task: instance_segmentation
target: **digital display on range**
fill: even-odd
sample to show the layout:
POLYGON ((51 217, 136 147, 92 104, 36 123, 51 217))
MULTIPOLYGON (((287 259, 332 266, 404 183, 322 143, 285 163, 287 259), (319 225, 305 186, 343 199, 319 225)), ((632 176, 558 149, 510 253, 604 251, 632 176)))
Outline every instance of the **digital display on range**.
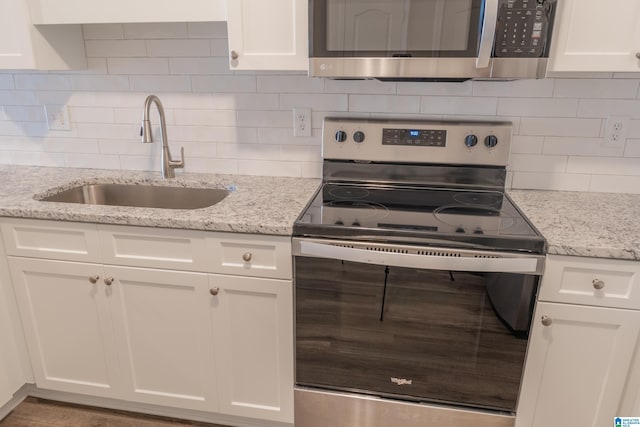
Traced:
POLYGON ((382 145, 411 146, 445 147, 447 130, 421 129, 393 129, 383 128, 382 145))

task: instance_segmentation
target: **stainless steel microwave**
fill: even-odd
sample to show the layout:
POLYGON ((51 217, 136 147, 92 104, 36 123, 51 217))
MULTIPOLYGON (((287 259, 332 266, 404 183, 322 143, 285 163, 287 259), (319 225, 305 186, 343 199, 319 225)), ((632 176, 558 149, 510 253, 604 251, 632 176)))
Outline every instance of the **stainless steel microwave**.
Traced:
POLYGON ((545 77, 557 0, 310 0, 309 9, 310 64, 309 71, 310 76, 352 79, 366 78, 444 81, 449 80, 539 78, 545 77))

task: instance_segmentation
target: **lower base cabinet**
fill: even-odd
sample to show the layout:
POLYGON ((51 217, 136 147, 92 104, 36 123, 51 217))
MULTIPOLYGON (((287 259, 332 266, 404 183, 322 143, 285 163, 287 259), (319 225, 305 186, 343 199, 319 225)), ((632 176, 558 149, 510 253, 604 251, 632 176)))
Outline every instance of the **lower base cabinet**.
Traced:
POLYGON ((636 288, 640 266, 638 262, 558 256, 549 256, 532 324, 528 351, 516 418, 516 427, 561 427, 570 426, 593 427, 611 426, 615 416, 640 416, 627 412, 637 404, 640 387, 640 358, 636 355, 640 336, 640 307, 636 307, 637 295, 636 288))
MULTIPOLYGON (((293 365, 292 280, 126 266, 13 256, 7 256, 25 332, 36 383, 39 388, 264 420, 293 423, 293 365)), ((269 247, 262 242, 261 250, 269 247)), ((0 387, 0 400, 4 396, 0 387)))

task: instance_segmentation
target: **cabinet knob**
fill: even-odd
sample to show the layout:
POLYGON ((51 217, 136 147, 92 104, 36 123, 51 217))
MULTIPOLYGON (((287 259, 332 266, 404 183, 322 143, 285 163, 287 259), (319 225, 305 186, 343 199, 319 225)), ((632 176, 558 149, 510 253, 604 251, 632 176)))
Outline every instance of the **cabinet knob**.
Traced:
POLYGON ((231 59, 233 60, 237 60, 239 58, 239 54, 236 51, 232 50, 230 54, 231 59))
POLYGON ((592 284, 593 282, 593 286, 596 290, 600 290, 603 289, 605 285, 604 281, 603 281, 599 279, 593 279, 592 284))
POLYGON ((252 253, 248 252, 245 252, 242 257, 245 262, 250 262, 252 258, 252 253))
POLYGON ((210 294, 213 296, 217 296, 219 293, 219 289, 218 287, 214 287, 210 289, 210 294))
POLYGON ((90 276, 89 279, 90 283, 95 284, 99 280, 99 276, 95 275, 94 276, 90 276))
POLYGON ((635 56, 636 56, 637 59, 640 59, 640 52, 637 52, 635 56))
POLYGON ((114 278, 112 277, 108 277, 104 279, 104 281, 105 285, 110 286, 111 286, 114 280, 114 278))
POLYGON ((541 323, 545 326, 549 326, 552 324, 552 320, 549 316, 545 315, 544 314, 541 318, 541 323))

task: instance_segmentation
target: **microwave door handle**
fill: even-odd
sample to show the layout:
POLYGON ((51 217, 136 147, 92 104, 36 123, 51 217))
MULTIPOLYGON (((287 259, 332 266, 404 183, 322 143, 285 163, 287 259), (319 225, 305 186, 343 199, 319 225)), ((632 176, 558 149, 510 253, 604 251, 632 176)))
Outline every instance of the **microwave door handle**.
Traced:
POLYGON ((476 68, 488 68, 491 57, 495 36, 499 5, 499 0, 485 0, 484 16, 483 20, 482 31, 480 38, 480 44, 478 56, 476 62, 476 68))
POLYGON ((363 249, 344 247, 306 241, 300 241, 300 255, 370 264, 430 270, 513 273, 528 274, 535 274, 538 270, 538 259, 534 257, 492 258, 482 258, 439 256, 428 256, 390 252, 374 251, 363 249))

